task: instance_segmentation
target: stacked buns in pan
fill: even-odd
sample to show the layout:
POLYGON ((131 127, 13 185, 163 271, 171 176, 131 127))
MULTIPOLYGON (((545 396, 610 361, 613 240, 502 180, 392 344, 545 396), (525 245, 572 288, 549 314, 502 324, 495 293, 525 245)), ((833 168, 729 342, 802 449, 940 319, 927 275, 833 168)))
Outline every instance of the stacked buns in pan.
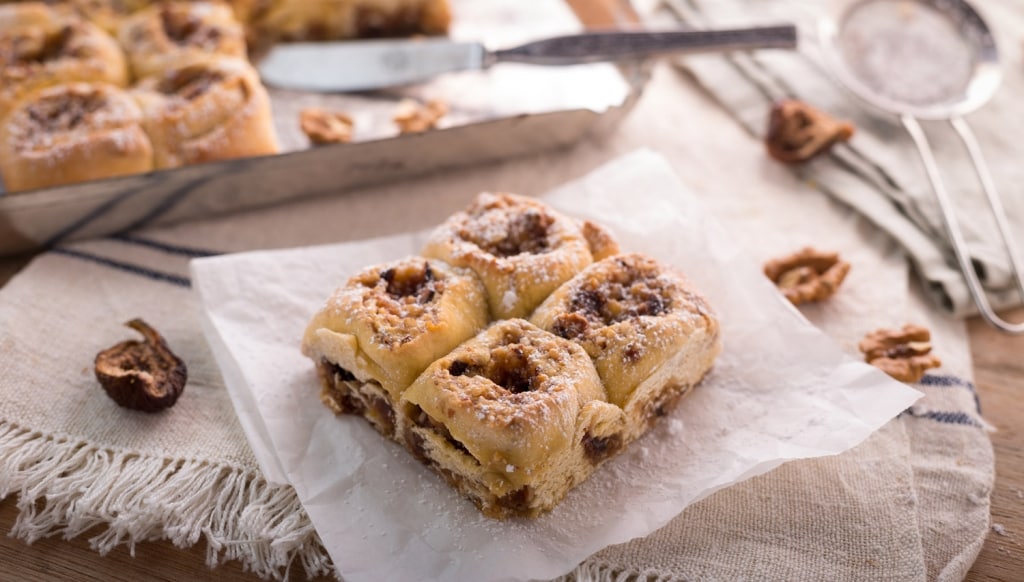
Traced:
POLYGON ((233 158, 278 153, 269 97, 249 59, 253 46, 265 47, 273 41, 348 38, 356 36, 446 32, 450 17, 446 0, 343 0, 308 2, 256 0, 209 2, 130 0, 72 0, 63 2, 0 2, 0 174, 6 191, 13 192, 233 158))
POLYGON ((484 194, 433 232, 421 255, 365 269, 336 291, 306 328, 302 349, 319 370, 321 400, 334 412, 361 415, 381 434, 399 443, 492 518, 535 517, 555 507, 573 487, 666 415, 709 372, 720 350, 718 321, 705 300, 682 275, 646 255, 620 253, 612 236, 597 224, 577 222, 532 199, 505 194, 484 194))

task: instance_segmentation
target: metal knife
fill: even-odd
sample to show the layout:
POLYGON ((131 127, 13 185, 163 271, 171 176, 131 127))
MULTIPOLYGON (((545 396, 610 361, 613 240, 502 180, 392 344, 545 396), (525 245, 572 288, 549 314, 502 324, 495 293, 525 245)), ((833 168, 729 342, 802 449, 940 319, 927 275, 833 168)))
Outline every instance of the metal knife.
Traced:
POLYGON ((668 54, 688 54, 774 48, 789 49, 797 47, 797 35, 794 25, 721 30, 654 31, 648 32, 594 32, 550 38, 507 49, 490 51, 481 43, 457 42, 444 38, 278 44, 257 65, 266 84, 285 88, 323 92, 341 92, 365 90, 414 83, 448 72, 486 69, 498 63, 514 62, 541 65, 567 65, 635 59, 668 54))

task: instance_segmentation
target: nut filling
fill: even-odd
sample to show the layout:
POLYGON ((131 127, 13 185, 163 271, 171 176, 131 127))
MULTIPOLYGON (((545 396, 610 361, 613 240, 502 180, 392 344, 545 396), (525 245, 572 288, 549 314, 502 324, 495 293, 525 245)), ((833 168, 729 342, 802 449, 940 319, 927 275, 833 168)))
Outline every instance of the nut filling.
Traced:
POLYGON ((322 380, 321 401, 336 414, 351 414, 365 417, 379 432, 390 438, 394 438, 396 427, 396 416, 392 405, 382 390, 375 391, 359 382, 351 372, 327 360, 322 360, 317 368, 322 380))
POLYGON ((901 329, 880 329, 866 335, 859 345, 859 349, 865 356, 865 361, 877 367, 899 381, 907 383, 915 383, 920 381, 927 370, 941 366, 941 360, 933 354, 929 329, 909 323, 901 329))
POLYGON ((614 271, 611 277, 604 279, 588 279, 583 281, 571 298, 567 312, 558 316, 554 323, 553 333, 567 339, 574 339, 584 335, 588 330, 610 326, 614 324, 644 316, 660 316, 673 310, 672 294, 675 289, 670 280, 660 277, 655 266, 644 262, 632 262, 619 259, 618 263, 621 268, 614 271))
POLYGON ((429 261, 418 259, 404 262, 397 266, 381 270, 372 270, 358 275, 357 283, 374 291, 364 299, 369 312, 375 314, 380 319, 375 339, 383 345, 403 344, 412 341, 415 336, 424 332, 429 325, 433 325, 438 316, 437 302, 447 287, 444 276, 432 267, 429 261))
POLYGON ((104 109, 110 104, 104 93, 86 85, 76 85, 69 88, 60 99, 40 99, 33 103, 27 108, 26 113, 34 126, 38 129, 39 133, 57 133, 76 129, 91 115, 104 109))
POLYGON ((149 413, 153 413, 173 406, 185 388, 187 377, 187 368, 183 361, 171 351, 162 337, 141 319, 135 319, 125 324, 143 335, 144 341, 131 340, 120 343, 99 353, 95 359, 95 375, 107 394, 120 406, 149 413))
POLYGON ((473 220, 458 232, 459 237, 476 245, 483 250, 497 257, 508 257, 524 254, 542 254, 553 250, 554 246, 550 240, 551 228, 555 221, 553 216, 529 207, 521 213, 510 213, 499 210, 490 209, 473 216, 473 220))
MULTIPOLYGON (((192 100, 204 94, 216 85, 224 81, 226 77, 223 73, 211 70, 200 65, 193 65, 176 70, 164 77, 159 84, 158 90, 165 95, 175 95, 186 100, 192 100)), ((244 91, 244 84, 239 83, 239 87, 244 91)))
POLYGON ((216 47, 222 35, 218 28, 204 25, 201 19, 196 16, 191 9, 185 9, 171 5, 164 5, 160 13, 160 18, 163 30, 168 39, 179 45, 188 45, 202 47, 216 47))

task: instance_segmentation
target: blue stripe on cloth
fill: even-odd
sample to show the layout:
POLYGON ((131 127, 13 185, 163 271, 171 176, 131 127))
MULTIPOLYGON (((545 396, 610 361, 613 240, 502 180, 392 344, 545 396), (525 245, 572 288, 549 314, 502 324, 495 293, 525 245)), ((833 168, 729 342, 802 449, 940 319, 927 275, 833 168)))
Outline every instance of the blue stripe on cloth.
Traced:
POLYGON ((916 412, 912 409, 907 409, 905 413, 915 418, 923 418, 932 420, 947 424, 952 424, 976 427, 981 428, 982 424, 978 421, 966 413, 962 412, 952 412, 934 411, 916 412))
POLYGON ((91 254, 64 248, 58 248, 51 251, 53 253, 94 263, 153 280, 187 288, 191 287, 191 282, 188 278, 158 271, 152 269, 91 254))
POLYGON ((974 384, 958 377, 950 375, 925 375, 918 384, 923 386, 938 387, 958 387, 965 388, 971 392, 974 399, 977 412, 980 416, 982 413, 981 403, 974 384))
POLYGON ((192 258, 196 258, 216 256, 224 253, 219 252, 176 245, 130 235, 116 235, 109 238, 119 242, 141 246, 167 253, 181 255, 192 258))

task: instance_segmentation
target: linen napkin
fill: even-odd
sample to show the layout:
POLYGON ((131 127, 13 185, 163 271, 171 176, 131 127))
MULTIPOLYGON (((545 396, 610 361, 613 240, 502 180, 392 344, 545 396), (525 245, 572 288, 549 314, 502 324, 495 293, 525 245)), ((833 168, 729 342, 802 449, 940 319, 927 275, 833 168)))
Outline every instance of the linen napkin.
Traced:
MULTIPOLYGON (((773 51, 687 58, 674 61, 710 93, 749 134, 762 138, 772 103, 783 98, 797 98, 857 126, 852 141, 837 146, 828 154, 797 168, 795 173, 812 186, 858 211, 900 243, 935 302, 958 316, 977 313, 945 232, 938 205, 912 141, 894 115, 876 111, 840 86, 830 71, 818 32, 821 21, 832 15, 845 0, 663 0, 658 11, 646 6, 653 22, 682 22, 697 27, 724 27, 776 22, 795 22, 800 30, 799 52, 773 51)), ((1019 255, 1024 253, 1024 204, 1016 191, 1024 176, 1024 168, 1011 160, 1019 159, 1023 149, 1018 137, 1024 129, 1024 112, 1017 97, 1024 89, 1024 64, 1021 60, 1019 31, 1024 24, 1024 6, 1019 3, 979 3, 977 7, 992 27, 1003 58, 1003 83, 991 102, 967 117, 982 146, 1008 214, 1019 255)), ((925 131, 929 135, 967 241, 973 265, 994 307, 1019 306, 1024 300, 1017 291, 1010 270, 1010 264, 969 157, 950 126, 941 122, 924 122, 925 131)))

